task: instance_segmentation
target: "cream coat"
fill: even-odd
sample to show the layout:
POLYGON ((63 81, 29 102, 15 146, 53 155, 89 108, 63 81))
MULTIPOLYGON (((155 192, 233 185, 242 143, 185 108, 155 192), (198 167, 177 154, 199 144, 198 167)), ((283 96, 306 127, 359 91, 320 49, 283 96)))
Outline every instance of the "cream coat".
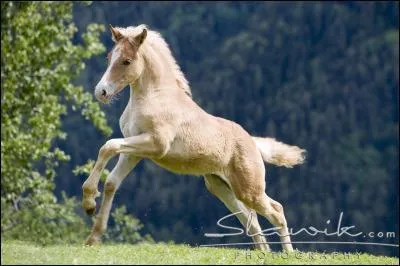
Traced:
POLYGON ((89 177, 83 185, 83 207, 90 214, 94 214, 96 207, 95 197, 100 195, 97 189, 100 175, 109 160, 119 154, 119 161, 106 180, 104 191, 104 198, 91 233, 86 242, 90 244, 98 242, 106 227, 114 195, 122 181, 141 159, 149 159, 158 165, 175 173, 204 176, 207 189, 222 201, 232 213, 240 212, 237 216, 245 228, 249 224, 248 228, 257 247, 264 250, 270 250, 263 235, 256 235, 261 229, 255 212, 267 218, 279 231, 283 248, 288 251, 293 251, 282 206, 265 194, 265 172, 264 161, 287 167, 302 163, 304 159, 303 150, 295 146, 290 146, 269 138, 252 137, 237 123, 208 114, 192 100, 188 83, 172 55, 168 46, 159 33, 147 29, 143 24, 137 27, 119 28, 110 28, 115 45, 109 56, 109 66, 95 90, 95 94, 99 101, 107 102, 125 87, 130 84, 130 99, 120 119, 120 127, 124 138, 108 140, 101 148, 95 165, 89 177), (254 217, 249 221, 250 213, 254 217))

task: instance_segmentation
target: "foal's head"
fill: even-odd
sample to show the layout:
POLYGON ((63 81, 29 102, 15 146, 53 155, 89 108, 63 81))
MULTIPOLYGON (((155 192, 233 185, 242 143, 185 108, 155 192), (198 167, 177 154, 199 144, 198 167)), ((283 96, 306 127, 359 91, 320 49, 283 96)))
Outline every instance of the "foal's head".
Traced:
POLYGON ((135 36, 124 36, 118 28, 113 28, 110 24, 110 29, 112 34, 112 38, 115 43, 114 46, 107 56, 108 62, 108 67, 102 78, 96 86, 95 91, 95 95, 98 100, 104 103, 106 103, 115 95, 128 85, 136 81, 142 74, 144 67, 144 58, 138 55, 138 50, 146 38, 147 34, 146 28, 144 28, 135 36))

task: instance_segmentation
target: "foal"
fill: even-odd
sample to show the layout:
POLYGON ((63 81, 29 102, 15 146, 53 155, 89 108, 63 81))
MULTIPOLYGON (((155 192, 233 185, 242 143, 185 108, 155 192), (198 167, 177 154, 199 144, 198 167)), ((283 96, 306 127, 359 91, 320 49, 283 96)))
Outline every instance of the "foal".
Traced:
POLYGON ((266 240, 260 233, 261 229, 254 211, 268 219, 278 230, 284 251, 293 251, 282 205, 265 195, 265 170, 263 161, 277 165, 288 167, 304 162, 303 150, 295 146, 290 146, 269 138, 252 137, 239 125, 231 121, 208 114, 192 100, 188 83, 172 55, 169 47, 158 32, 147 30, 145 24, 136 27, 120 28, 110 26, 113 40, 115 44, 108 56, 108 67, 102 78, 95 88, 95 96, 99 101, 106 103, 126 86, 130 84, 130 99, 120 119, 120 127, 124 138, 110 139, 100 148, 97 160, 90 175, 83 185, 83 207, 88 214, 94 214, 96 209, 95 198, 99 196, 98 185, 100 175, 109 160, 119 154, 119 160, 105 181, 103 202, 86 244, 91 245, 99 241, 106 228, 114 195, 121 183, 131 170, 143 159, 149 159, 158 165, 175 173, 204 176, 207 189, 222 201, 232 213, 240 212, 237 216, 243 226, 248 228, 257 247, 263 250, 270 250, 266 240), (249 219, 249 214, 253 214, 253 218, 249 219))

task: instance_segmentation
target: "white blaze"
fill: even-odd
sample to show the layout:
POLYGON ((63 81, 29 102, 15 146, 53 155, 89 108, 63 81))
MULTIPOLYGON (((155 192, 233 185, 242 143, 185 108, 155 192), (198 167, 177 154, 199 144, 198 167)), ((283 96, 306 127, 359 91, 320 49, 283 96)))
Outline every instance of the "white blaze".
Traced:
POLYGON ((120 54, 120 50, 117 46, 112 53, 110 63, 106 71, 102 77, 102 78, 98 84, 97 87, 107 87, 112 84, 109 84, 109 79, 110 71, 113 65, 118 58, 119 58, 120 54))

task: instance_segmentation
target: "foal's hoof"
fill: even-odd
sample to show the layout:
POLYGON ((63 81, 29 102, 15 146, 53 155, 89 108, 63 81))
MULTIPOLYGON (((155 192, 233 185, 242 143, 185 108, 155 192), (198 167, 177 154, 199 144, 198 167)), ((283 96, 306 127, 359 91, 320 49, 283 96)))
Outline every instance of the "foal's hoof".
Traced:
POLYGON ((91 216, 95 216, 94 215, 96 211, 96 208, 94 207, 95 208, 87 209, 86 210, 87 215, 91 216))
POLYGON ((96 201, 93 199, 84 199, 82 205, 88 215, 93 216, 95 214, 96 208, 96 201))
POLYGON ((86 241, 85 240, 85 245, 92 246, 97 245, 101 243, 99 239, 94 237, 88 237, 86 241))

